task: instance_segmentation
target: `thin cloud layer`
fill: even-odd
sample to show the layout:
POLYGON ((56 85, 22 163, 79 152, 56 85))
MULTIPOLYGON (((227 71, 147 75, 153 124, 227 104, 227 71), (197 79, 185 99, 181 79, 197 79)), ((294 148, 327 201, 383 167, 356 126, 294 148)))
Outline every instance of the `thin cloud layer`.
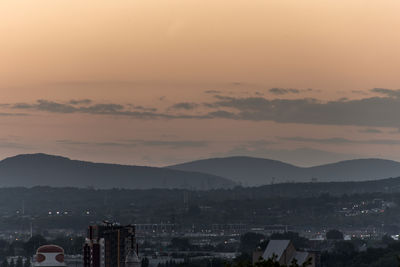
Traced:
POLYGON ((299 94, 300 92, 300 90, 291 88, 272 88, 268 90, 270 91, 268 92, 270 92, 276 95, 284 95, 290 93, 299 94))
POLYGON ((87 104, 91 104, 92 102, 92 100, 88 99, 76 99, 78 100, 73 99, 68 102, 73 105, 87 104))
POLYGON ((85 141, 65 140, 57 140, 56 143, 66 145, 77 145, 81 146, 82 145, 98 146, 121 147, 135 147, 139 146, 154 147, 163 147, 175 149, 187 148, 204 147, 208 146, 208 142, 204 141, 192 140, 126 140, 107 142, 89 142, 85 141))
POLYGON ((358 131, 361 133, 369 133, 373 134, 382 133, 384 132, 378 129, 372 128, 365 128, 367 129, 362 129, 358 131))
POLYGON ((198 104, 191 102, 179 102, 181 103, 177 103, 171 106, 170 109, 185 110, 192 110, 196 108, 197 106, 198 108, 198 104))
POLYGON ((323 125, 337 125, 373 127, 387 127, 400 128, 400 120, 400 90, 381 89, 375 88, 370 91, 384 95, 354 100, 342 99, 324 102, 314 98, 282 99, 271 99, 259 96, 253 97, 245 97, 218 95, 214 95, 214 100, 205 103, 185 102, 179 102, 163 110, 150 107, 137 106, 130 104, 106 103, 95 103, 91 100, 72 100, 68 102, 59 102, 41 99, 34 103, 20 103, 7 105, 10 109, 38 111, 63 114, 74 113, 79 113, 97 115, 103 115, 122 116, 140 119, 227 119, 249 121, 273 121, 279 123, 293 123, 323 125), (192 112, 196 108, 196 115, 192 112))
MULTIPOLYGON (((400 127, 400 119, 398 115, 400 113, 400 99, 396 97, 373 97, 356 100, 347 100, 343 99, 334 101, 324 102, 314 98, 292 99, 269 99, 261 97, 249 97, 245 98, 224 96, 216 96, 217 101, 206 104, 210 107, 221 109, 229 109, 233 111, 221 113, 223 118, 229 118, 239 120, 262 121, 272 121, 280 123, 296 123, 326 125, 347 125, 377 127, 400 127)), ((210 113, 209 115, 213 117, 218 117, 219 113, 210 113)))
MULTIPOLYGON (((27 103, 18 103, 13 105, 12 108, 14 109, 33 110, 54 113, 68 114, 75 113, 79 113, 97 115, 103 115, 124 116, 142 119, 170 118, 174 118, 177 116, 172 116, 167 114, 157 113, 155 108, 144 108, 140 106, 135 106, 118 104, 110 103, 103 103, 88 105, 77 105, 80 103, 69 104, 71 103, 64 103, 46 100, 43 99, 31 104, 27 103)), ((186 116, 182 115, 181 118, 186 118, 186 116)))
POLYGON ((0 112, 0 116, 4 117, 15 116, 27 116, 30 114, 24 113, 14 113, 0 112))
POLYGON ((399 98, 400 96, 400 91, 399 89, 395 90, 382 88, 375 88, 371 90, 372 92, 379 93, 385 95, 389 97, 399 98))
POLYGON ((299 142, 308 142, 326 144, 366 144, 387 145, 400 145, 400 140, 392 139, 379 139, 359 140, 355 140, 336 137, 338 138, 316 138, 294 137, 281 137, 278 139, 285 140, 299 142))

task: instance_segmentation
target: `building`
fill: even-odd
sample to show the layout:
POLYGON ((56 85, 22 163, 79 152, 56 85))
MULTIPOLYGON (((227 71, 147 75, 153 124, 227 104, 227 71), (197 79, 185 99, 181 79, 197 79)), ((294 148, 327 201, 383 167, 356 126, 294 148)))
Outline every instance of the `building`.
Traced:
POLYGON ((171 233, 177 231, 179 228, 179 226, 175 224, 168 224, 163 223, 159 224, 135 224, 135 228, 137 233, 166 233, 164 232, 171 233))
POLYGON ((264 228, 264 233, 267 235, 271 235, 277 233, 285 233, 289 231, 293 231, 291 226, 287 225, 265 225, 264 228))
POLYGON ((216 232, 220 232, 222 231, 227 232, 240 233, 244 233, 248 231, 249 229, 248 225, 239 223, 237 224, 212 224, 212 231, 216 232))
POLYGON ((36 267, 59 267, 66 266, 65 262, 64 261, 64 252, 63 248, 60 247, 55 245, 46 245, 39 247, 35 256, 35 260, 33 266, 36 267))
POLYGON ((131 248, 128 252, 128 253, 125 260, 125 267, 139 267, 141 266, 141 262, 137 254, 137 253, 134 248, 131 248))
POLYGON ((135 233, 135 227, 130 225, 128 226, 122 226, 118 224, 105 222, 103 225, 95 225, 89 226, 83 250, 83 255, 84 267, 128 267, 135 266, 131 264, 139 261, 137 254, 137 249, 135 233), (129 264, 126 264, 127 259, 129 264))
POLYGON ((291 264, 294 260, 300 265, 307 261, 311 258, 311 263, 308 267, 316 267, 316 257, 314 253, 310 252, 301 251, 297 251, 296 249, 290 240, 270 240, 265 250, 263 251, 260 250, 253 253, 253 263, 263 260, 274 259, 282 265, 287 265, 291 264))

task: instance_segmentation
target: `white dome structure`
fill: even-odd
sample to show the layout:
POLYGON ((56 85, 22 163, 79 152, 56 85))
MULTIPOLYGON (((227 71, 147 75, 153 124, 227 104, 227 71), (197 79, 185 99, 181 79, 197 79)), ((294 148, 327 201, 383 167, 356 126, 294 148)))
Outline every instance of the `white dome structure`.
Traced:
POLYGON ((66 266, 65 262, 64 261, 64 249, 58 246, 54 245, 45 245, 38 248, 37 251, 35 258, 35 261, 33 265, 35 267, 59 267, 66 266))

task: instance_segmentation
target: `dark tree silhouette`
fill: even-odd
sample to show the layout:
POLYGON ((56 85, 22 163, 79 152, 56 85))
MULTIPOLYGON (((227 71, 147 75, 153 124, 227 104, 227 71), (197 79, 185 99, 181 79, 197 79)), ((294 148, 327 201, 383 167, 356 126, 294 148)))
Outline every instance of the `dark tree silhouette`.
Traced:
POLYGON ((329 240, 343 240, 344 236, 343 237, 343 233, 338 230, 334 229, 330 230, 326 233, 326 238, 329 240))

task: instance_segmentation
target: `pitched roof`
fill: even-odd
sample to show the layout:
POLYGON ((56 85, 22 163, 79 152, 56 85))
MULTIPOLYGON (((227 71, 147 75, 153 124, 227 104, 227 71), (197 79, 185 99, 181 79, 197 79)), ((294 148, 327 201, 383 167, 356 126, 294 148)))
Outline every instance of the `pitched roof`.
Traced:
POLYGON ((277 257, 278 262, 282 256, 282 255, 285 250, 289 245, 290 244, 290 240, 270 240, 266 249, 264 252, 262 258, 268 260, 266 259, 273 258, 271 257, 275 254, 277 257))
MULTIPOLYGON (((301 265, 302 264, 306 261, 309 256, 309 253, 307 252, 302 252, 296 251, 296 252, 293 258, 296 259, 297 263, 297 264, 301 265)), ((293 260, 292 258, 291 261, 293 260)))

